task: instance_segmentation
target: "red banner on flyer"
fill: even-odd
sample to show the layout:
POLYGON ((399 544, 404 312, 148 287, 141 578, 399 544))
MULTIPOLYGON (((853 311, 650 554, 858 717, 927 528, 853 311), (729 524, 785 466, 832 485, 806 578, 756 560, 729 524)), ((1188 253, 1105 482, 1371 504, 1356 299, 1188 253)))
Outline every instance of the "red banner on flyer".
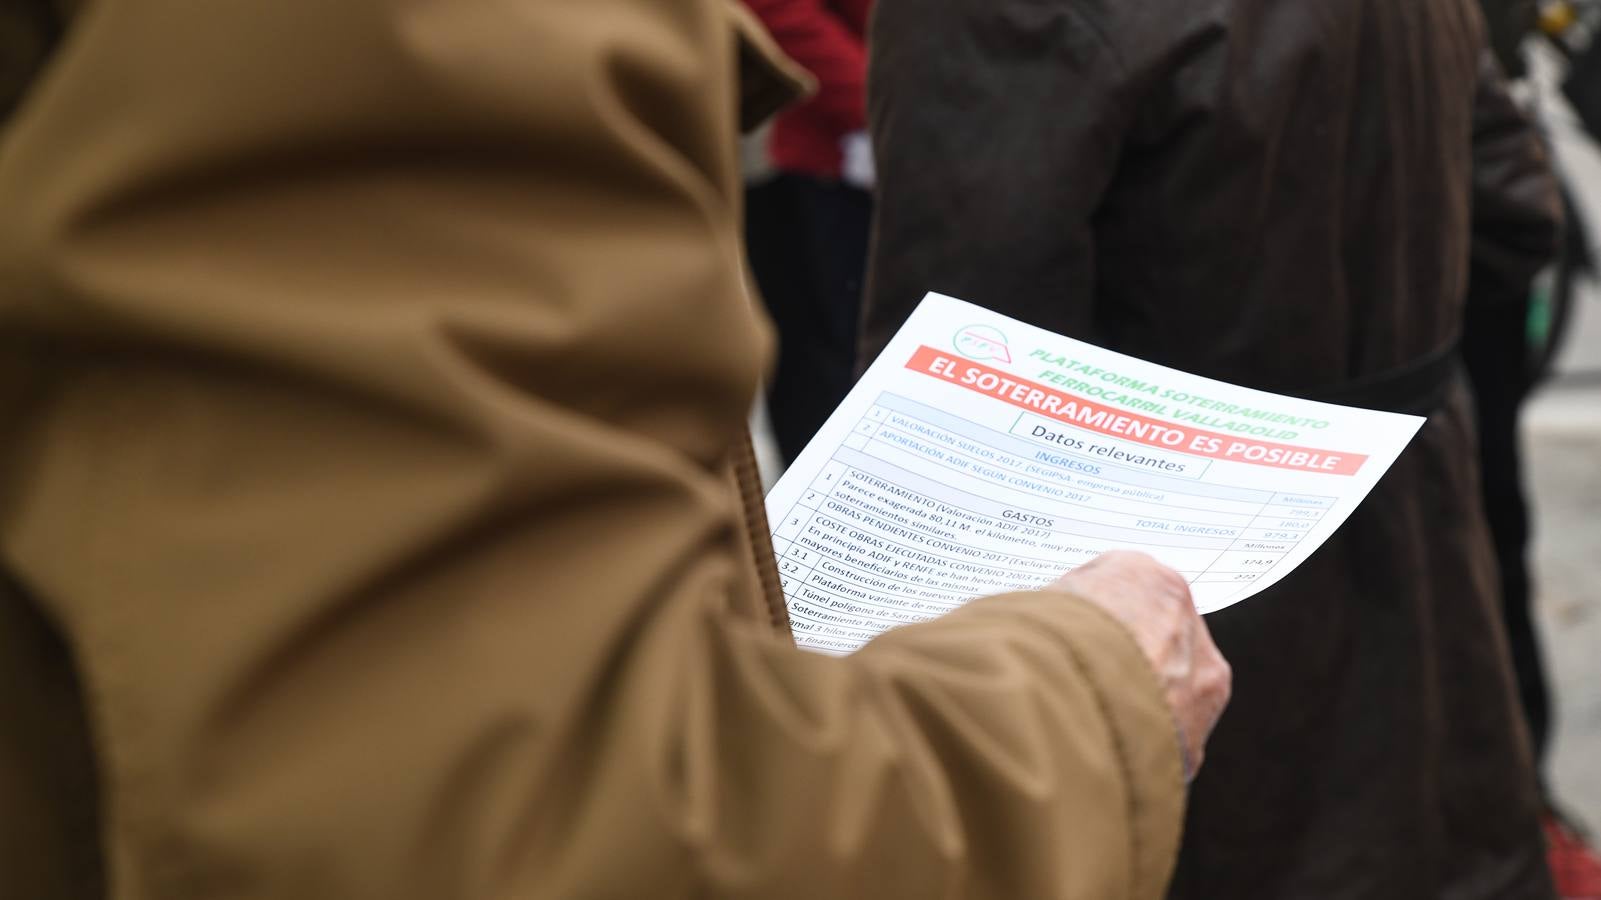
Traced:
POLYGON ((1367 455, 1270 442, 1166 422, 1103 405, 1057 388, 1019 378, 1009 373, 922 345, 906 364, 906 368, 995 399, 1070 426, 1132 442, 1204 458, 1301 471, 1347 476, 1356 474, 1367 460, 1367 455))

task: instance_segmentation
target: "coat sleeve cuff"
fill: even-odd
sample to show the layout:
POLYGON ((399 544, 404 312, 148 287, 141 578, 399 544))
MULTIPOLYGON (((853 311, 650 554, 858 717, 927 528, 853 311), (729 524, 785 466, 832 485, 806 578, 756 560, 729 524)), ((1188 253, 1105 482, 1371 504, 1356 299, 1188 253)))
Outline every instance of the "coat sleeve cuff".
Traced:
POLYGON ((1076 666, 1096 692, 1102 712, 1112 731, 1129 805, 1133 897, 1162 897, 1175 866, 1182 830, 1187 793, 1182 746, 1175 719, 1157 675, 1126 626, 1103 609, 1075 595, 1058 591, 1034 591, 975 601, 974 605, 1011 605, 1026 611, 1037 627, 1048 630, 1070 651, 1076 666))

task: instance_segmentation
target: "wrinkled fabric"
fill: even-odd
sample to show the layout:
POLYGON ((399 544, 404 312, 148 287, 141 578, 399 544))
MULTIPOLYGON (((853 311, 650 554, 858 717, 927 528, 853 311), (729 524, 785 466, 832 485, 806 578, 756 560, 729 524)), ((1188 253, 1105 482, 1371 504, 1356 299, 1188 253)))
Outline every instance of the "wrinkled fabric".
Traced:
MULTIPOLYGON (((865 316, 865 365, 929 290, 949 294, 1121 352, 1250 387, 1313 397, 1405 366, 1457 341, 1472 255, 1476 277, 1526 277, 1554 245, 1558 217, 1545 156, 1486 59, 1481 23, 1471 0, 1193 0, 1135 3, 1010 0, 880 0, 873 33, 870 103, 880 197, 865 316)), ((1279 586, 1208 619, 1235 673, 1235 694, 1195 784, 1172 896, 1189 900, 1549 899, 1527 740, 1517 715, 1495 596, 1496 576, 1478 500, 1471 412, 1458 384, 1395 467, 1334 539, 1279 586)))
POLYGON ((941 621, 893 631, 847 660, 798 652, 787 634, 744 425, 771 342, 742 285, 737 220, 735 43, 722 5, 698 0, 227 2, 99 0, 84 7, 0 134, 0 803, 0 897, 33 900, 473 900, 477 898, 1156 898, 1171 872, 1184 800, 1178 747, 1160 685, 1127 631, 1097 607, 1060 592, 988 597, 941 621))

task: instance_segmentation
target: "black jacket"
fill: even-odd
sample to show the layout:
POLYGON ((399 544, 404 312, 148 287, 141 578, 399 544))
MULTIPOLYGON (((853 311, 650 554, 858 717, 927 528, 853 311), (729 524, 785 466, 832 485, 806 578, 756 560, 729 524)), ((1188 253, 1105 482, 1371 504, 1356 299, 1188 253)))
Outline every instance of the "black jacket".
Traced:
MULTIPOLYGON (((873 34, 870 109, 880 183, 866 310, 864 360, 871 359, 927 290, 958 296, 1060 332, 1188 371, 1264 389, 1318 397, 1449 347, 1459 334, 1471 257, 1510 283, 1529 277, 1556 242, 1560 209, 1542 148, 1500 84, 1474 0, 880 0, 873 34)), ((1209 618, 1236 675, 1235 693, 1196 785, 1173 896, 1190 900, 1548 899, 1530 751, 1517 714, 1496 601, 1494 565, 1477 496, 1473 428, 1463 388, 1455 384, 1410 448, 1342 532, 1291 577, 1261 596, 1209 618)))
POLYGON ((1538 19, 1538 10, 1533 0, 1479 0, 1486 22, 1489 43, 1505 72, 1512 77, 1519 78, 1526 74, 1526 66, 1521 50, 1523 43, 1535 26, 1538 19))

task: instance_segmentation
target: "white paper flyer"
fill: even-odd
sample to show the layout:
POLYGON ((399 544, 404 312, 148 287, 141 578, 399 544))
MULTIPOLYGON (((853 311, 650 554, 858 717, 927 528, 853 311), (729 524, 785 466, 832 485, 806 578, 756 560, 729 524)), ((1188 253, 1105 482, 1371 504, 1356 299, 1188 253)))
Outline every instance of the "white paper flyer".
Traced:
POLYGON ((1235 604, 1286 576, 1343 524, 1412 438, 1424 419, 1285 397, 1202 378, 1075 341, 949 297, 929 295, 767 497, 775 547, 796 640, 803 648, 848 653, 888 628, 936 617, 977 596, 1041 586, 1110 549, 1144 551, 1184 574, 1203 614, 1235 604))

